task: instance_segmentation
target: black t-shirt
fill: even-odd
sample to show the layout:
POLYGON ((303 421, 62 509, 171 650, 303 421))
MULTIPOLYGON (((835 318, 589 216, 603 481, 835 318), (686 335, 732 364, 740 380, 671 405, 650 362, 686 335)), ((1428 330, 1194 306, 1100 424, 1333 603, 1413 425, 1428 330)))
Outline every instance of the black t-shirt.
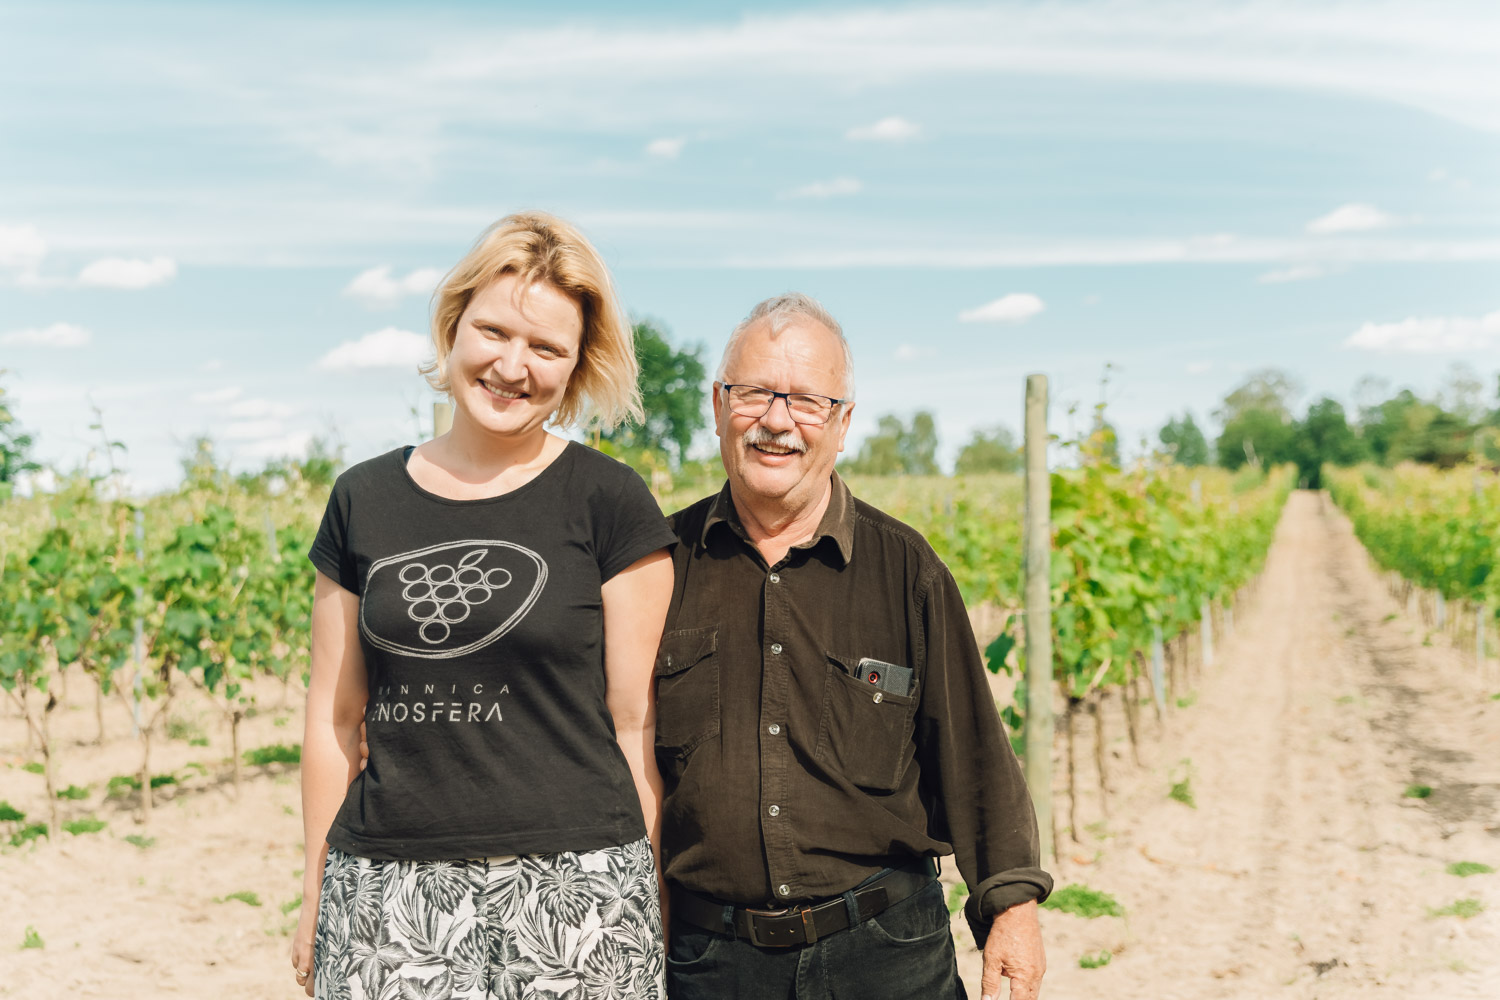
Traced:
POLYGON ((589 850, 632 842, 646 834, 639 799, 605 703, 601 585, 617 573, 675 540, 647 487, 632 469, 583 445, 572 443, 532 481, 500 497, 455 501, 428 493, 410 478, 401 448, 350 468, 338 478, 309 557, 318 569, 360 597, 359 634, 368 674, 368 767, 353 782, 328 834, 328 843, 354 855, 383 859, 446 859, 589 850))

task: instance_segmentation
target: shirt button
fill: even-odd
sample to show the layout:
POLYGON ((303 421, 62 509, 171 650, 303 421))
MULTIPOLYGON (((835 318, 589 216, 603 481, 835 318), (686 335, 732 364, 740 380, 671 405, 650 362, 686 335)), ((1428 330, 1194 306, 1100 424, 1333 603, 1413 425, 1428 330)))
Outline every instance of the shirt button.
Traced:
POLYGON ((768 809, 769 816, 775 817, 778 816, 781 811, 779 805, 772 804, 768 809))
POLYGON ((782 645, 778 643, 773 643, 771 647, 772 654, 779 655, 782 653, 782 645))
POLYGON ((774 724, 774 723, 768 726, 768 732, 774 736, 779 735, 781 728, 779 724, 774 724))
POLYGON ((784 897, 790 894, 789 886, 783 884, 777 887, 778 894, 784 897))
POLYGON ((878 691, 873 694, 873 702, 877 704, 881 703, 883 700, 883 693, 878 691))
POLYGON ((776 584, 780 582, 780 578, 779 574, 775 573, 770 573, 769 580, 772 584, 776 584))

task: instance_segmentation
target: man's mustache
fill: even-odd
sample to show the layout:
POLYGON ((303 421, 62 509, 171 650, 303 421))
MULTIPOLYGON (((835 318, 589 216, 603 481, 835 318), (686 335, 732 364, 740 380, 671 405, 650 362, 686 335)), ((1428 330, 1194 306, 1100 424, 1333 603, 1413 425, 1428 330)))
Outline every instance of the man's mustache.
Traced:
POLYGON ((791 431, 770 432, 763 427, 757 426, 747 431, 743 439, 746 446, 760 446, 769 445, 803 453, 807 450, 807 444, 791 431))

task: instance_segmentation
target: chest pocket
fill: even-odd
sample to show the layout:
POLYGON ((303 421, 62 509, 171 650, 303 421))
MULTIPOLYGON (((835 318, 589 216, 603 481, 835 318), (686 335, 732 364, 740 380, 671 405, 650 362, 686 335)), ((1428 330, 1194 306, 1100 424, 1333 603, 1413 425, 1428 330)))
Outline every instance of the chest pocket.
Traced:
POLYGON ((718 735, 720 728, 720 716, 717 649, 717 627, 670 631, 664 635, 658 651, 655 667, 657 690, 656 746, 659 753, 684 758, 703 742, 718 735))
POLYGON ((890 792, 897 788, 914 756, 913 732, 917 698, 913 695, 897 695, 856 679, 854 674, 859 658, 829 652, 820 731, 815 756, 858 786, 872 792, 890 792))

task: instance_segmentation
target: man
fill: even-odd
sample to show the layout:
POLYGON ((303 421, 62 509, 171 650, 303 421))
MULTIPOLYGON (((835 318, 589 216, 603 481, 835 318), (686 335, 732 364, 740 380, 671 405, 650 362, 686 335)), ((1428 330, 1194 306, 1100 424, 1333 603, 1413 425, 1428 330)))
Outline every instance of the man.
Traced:
POLYGON ((945 903, 932 859, 952 853, 971 892, 965 914, 985 952, 981 995, 995 999, 1004 976, 1017 1000, 1036 998, 1045 964, 1036 910, 1052 883, 1039 866, 1036 823, 1019 768, 996 713, 964 607, 951 575, 917 532, 851 496, 834 469, 854 408, 852 360, 837 321, 806 295, 790 294, 759 304, 731 335, 714 384, 713 408, 727 480, 726 489, 674 515, 676 585, 658 662, 657 754, 666 783, 661 858, 672 895, 668 985, 672 1000, 962 997, 945 903))

